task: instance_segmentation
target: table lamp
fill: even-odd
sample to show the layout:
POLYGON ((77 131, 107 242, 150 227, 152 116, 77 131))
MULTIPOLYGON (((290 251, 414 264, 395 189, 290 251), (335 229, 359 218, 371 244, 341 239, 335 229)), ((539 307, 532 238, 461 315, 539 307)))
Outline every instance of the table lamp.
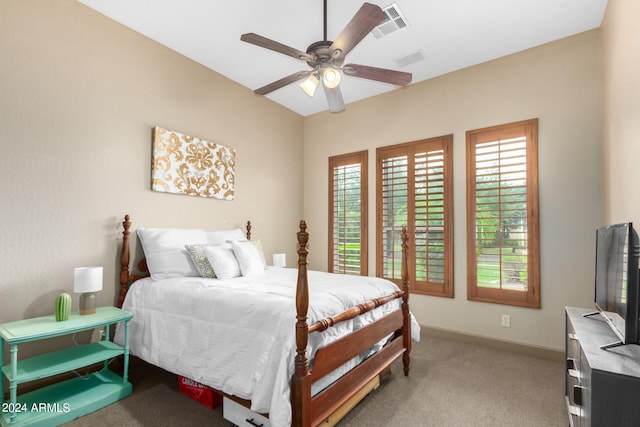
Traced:
POLYGON ((96 310, 96 297, 95 292, 102 290, 103 282, 103 267, 82 267, 74 269, 74 293, 81 293, 79 304, 79 315, 87 315, 94 314, 96 310))
POLYGON ((286 265, 286 254, 284 253, 274 253, 272 257, 272 260, 273 266, 278 267, 285 267, 286 265))

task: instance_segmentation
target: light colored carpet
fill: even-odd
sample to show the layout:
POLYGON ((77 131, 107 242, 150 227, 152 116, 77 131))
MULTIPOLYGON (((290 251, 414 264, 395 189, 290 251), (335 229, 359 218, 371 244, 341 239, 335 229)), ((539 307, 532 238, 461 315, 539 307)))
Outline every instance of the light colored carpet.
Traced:
MULTIPOLYGON (((391 374, 384 378, 380 387, 366 398, 339 423, 339 427, 372 426, 541 426, 549 427, 569 425, 564 404, 564 367, 562 363, 514 354, 485 347, 439 338, 428 337, 423 334, 421 343, 413 343, 410 377, 404 377, 401 362, 394 363, 391 374)), ((179 393, 176 376, 141 362, 133 364, 130 374, 134 390, 132 395, 112 405, 66 424, 67 427, 112 426, 230 426, 223 418, 221 408, 211 410, 179 393)))

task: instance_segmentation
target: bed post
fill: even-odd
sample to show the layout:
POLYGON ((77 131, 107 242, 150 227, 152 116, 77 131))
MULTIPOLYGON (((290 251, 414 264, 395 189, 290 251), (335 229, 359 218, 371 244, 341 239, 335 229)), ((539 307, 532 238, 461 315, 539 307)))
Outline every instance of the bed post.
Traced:
POLYGON ((309 336, 307 318, 309 298, 307 270, 307 251, 308 234, 306 230, 306 221, 300 220, 300 230, 297 234, 298 246, 298 275, 296 293, 296 344, 295 371, 292 378, 291 398, 292 408, 292 425, 296 427, 310 427, 311 383, 311 377, 309 372, 306 351, 309 336))
POLYGON ((131 225, 130 216, 126 214, 122 223, 123 227, 123 236, 121 252, 121 261, 120 284, 120 289, 117 307, 121 308, 123 304, 127 290, 129 279, 129 272, 130 252, 129 245, 130 229, 131 225))
POLYGON ((401 238, 402 240, 402 265, 401 269, 402 279, 402 288, 403 294, 402 311, 404 320, 403 323, 403 331, 402 331, 404 343, 405 351, 403 355, 404 375, 408 377, 409 371, 411 344, 411 323, 408 299, 409 301, 409 281, 408 258, 408 236, 407 227, 403 225, 401 238))
POLYGON ((247 240, 251 240, 251 227, 252 229, 251 222, 249 221, 247 221, 246 228, 246 236, 247 240))

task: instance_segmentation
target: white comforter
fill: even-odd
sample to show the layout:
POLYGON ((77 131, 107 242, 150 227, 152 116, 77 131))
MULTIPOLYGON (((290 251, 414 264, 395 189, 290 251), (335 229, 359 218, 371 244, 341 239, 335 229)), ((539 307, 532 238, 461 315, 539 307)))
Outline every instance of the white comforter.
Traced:
MULTIPOLYGON (((294 370, 295 336, 295 292, 297 269, 267 268, 263 274, 226 280, 189 277, 156 281, 146 279, 135 282, 128 291, 123 309, 134 314, 130 327, 130 352, 150 363, 176 374, 182 375, 239 397, 252 400, 252 411, 269 412, 272 427, 289 426, 291 418, 289 381, 294 370)), ((398 289, 392 282, 378 278, 340 275, 311 271, 309 275, 310 290, 308 315, 310 324, 320 319, 330 317, 358 304, 392 293, 398 289)), ((402 300, 397 299, 352 321, 344 322, 322 333, 311 333, 308 350, 311 357, 318 348, 399 308, 402 300)), ((416 342, 419 338, 419 326, 412 320, 412 336, 416 342)), ((123 330, 117 328, 115 342, 123 343, 123 330)), ((339 377, 343 372, 336 372, 322 387, 339 377)), ((355 360, 343 367, 345 371, 359 361, 355 360)), ((315 384, 313 392, 319 391, 315 384)))

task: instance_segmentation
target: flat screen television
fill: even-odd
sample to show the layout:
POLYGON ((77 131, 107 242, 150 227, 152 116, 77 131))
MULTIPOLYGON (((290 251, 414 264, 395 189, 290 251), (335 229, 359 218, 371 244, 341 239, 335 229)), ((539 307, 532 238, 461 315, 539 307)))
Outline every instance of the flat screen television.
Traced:
POLYGON ((631 223, 621 223, 598 228, 596 234, 595 291, 595 304, 597 311, 606 321, 620 340, 601 347, 610 348, 618 345, 639 344, 639 283, 638 260, 640 253, 640 244, 638 236, 631 223))

